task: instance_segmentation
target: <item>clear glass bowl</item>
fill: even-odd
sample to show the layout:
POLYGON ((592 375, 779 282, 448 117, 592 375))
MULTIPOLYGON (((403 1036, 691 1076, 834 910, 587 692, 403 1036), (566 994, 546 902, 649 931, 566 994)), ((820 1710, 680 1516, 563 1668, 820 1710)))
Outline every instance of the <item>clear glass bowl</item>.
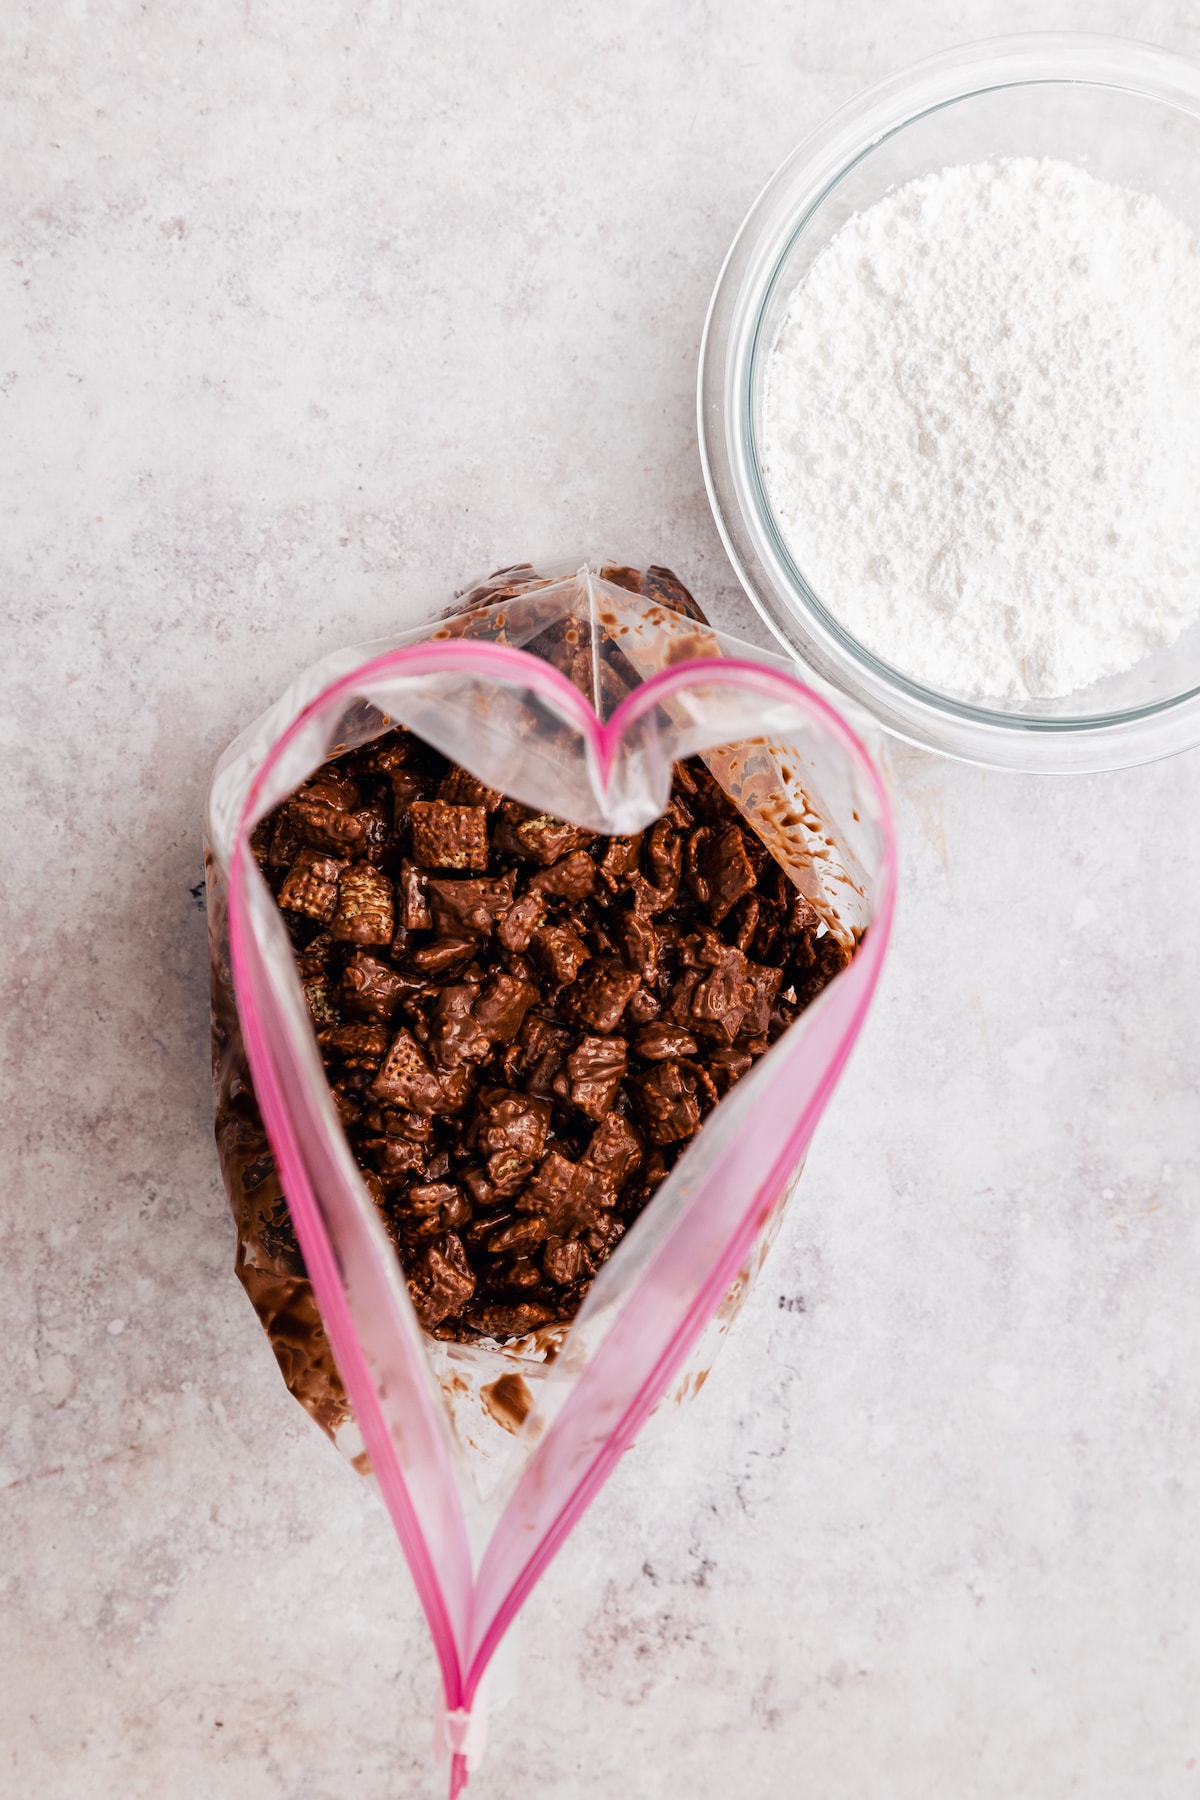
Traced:
POLYGON ((711 301, 702 344, 698 401, 700 447, 709 496, 726 548, 749 595, 785 646, 820 677, 906 741, 980 764, 1033 771, 1090 771, 1132 765, 1200 744, 1200 625, 1127 671, 1067 697, 1008 706, 926 688, 872 655, 843 628, 795 564, 777 528, 762 480, 758 442, 766 362, 790 296, 842 223, 899 184, 951 164, 1027 154, 1065 159, 1106 180, 1154 194, 1193 230, 1200 231, 1200 66, 1154 47, 1105 37, 1047 33, 963 47, 921 63, 863 94, 802 143, 766 184, 732 245, 711 301))

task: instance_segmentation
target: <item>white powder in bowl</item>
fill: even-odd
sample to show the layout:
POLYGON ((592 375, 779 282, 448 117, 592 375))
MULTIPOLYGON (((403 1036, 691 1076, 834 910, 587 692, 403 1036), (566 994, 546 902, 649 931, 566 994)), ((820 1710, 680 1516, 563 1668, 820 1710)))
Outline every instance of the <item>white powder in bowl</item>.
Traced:
POLYGON ((798 567, 822 602, 863 645, 917 680, 949 692, 1010 701, 1066 694, 1131 666, 1200 617, 1200 243, 1157 199, 1103 182, 1064 162, 1023 158, 945 169, 902 186, 840 229, 795 292, 770 356, 764 393, 762 474, 781 531, 798 567))

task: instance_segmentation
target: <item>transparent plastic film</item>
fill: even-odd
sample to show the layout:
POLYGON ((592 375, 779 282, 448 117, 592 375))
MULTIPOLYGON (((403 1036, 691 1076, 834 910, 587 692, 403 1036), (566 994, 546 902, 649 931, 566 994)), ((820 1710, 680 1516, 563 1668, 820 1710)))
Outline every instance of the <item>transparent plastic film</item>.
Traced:
POLYGON ((218 1146, 239 1236, 238 1272, 260 1314, 291 1390, 360 1469, 374 1474, 413 1572, 441 1664, 454 1793, 482 1745, 479 1684, 532 1585, 649 1415, 693 1394, 765 1256, 816 1125, 861 1026, 885 955, 895 885, 892 828, 885 792, 861 746, 829 706, 800 685, 782 663, 711 630, 668 572, 605 565, 562 576, 510 570, 474 591, 453 615, 396 641, 342 653, 308 673, 221 758, 209 793, 208 836, 218 1146), (643 832, 671 802, 673 766, 697 755, 834 938, 853 952, 842 970, 720 1100, 597 1273, 575 1318, 505 1341, 450 1342, 422 1331, 399 1259, 338 1121, 288 930, 250 847, 254 828, 330 757, 366 745, 399 725, 522 806, 607 836, 643 832))

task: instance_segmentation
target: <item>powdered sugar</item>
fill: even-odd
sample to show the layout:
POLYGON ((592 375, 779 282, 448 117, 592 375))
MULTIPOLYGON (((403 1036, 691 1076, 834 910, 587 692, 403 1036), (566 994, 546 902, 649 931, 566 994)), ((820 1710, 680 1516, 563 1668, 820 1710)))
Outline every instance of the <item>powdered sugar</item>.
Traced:
POLYGON ((1200 243, 1157 199, 1108 184, 1065 162, 1022 158, 947 169, 908 183, 844 225, 795 292, 770 356, 763 414, 763 473, 777 520, 796 562, 822 601, 865 646, 915 678, 943 690, 1010 701, 1065 694, 1130 667, 1156 646, 1172 642, 1200 611, 1200 243))

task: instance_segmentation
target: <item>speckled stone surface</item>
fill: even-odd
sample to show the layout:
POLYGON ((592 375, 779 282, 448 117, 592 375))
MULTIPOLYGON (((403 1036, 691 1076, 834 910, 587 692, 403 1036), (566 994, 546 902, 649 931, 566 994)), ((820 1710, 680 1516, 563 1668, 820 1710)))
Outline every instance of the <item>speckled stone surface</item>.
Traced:
MULTIPOLYGON (((705 303, 731 234, 764 177, 802 133, 868 81, 956 40, 1048 25, 1124 31, 1200 53, 1200 15, 1187 4, 808 4, 447 7, 111 4, 10 5, 3 26, 0 384, 3 599, 5 1168, 0 1313, 13 1388, 0 1425, 0 1792, 17 1800, 415 1800, 445 1792, 430 1752, 435 1671, 409 1580, 377 1502, 290 1401, 231 1269, 232 1237, 211 1147, 199 813, 210 764, 237 727, 321 651, 414 622, 469 575, 528 554, 616 549, 676 565, 724 626, 758 635, 709 519, 695 448, 692 382, 705 303)), ((1071 784, 995 776, 894 750, 905 882, 892 960, 867 1032, 825 1122, 771 1265, 703 1395, 672 1435, 630 1454, 529 1605, 519 1697, 496 1719, 478 1800, 806 1796, 814 1800, 1136 1800, 1200 1794, 1200 1227, 1196 1109, 1200 756, 1071 784)))

